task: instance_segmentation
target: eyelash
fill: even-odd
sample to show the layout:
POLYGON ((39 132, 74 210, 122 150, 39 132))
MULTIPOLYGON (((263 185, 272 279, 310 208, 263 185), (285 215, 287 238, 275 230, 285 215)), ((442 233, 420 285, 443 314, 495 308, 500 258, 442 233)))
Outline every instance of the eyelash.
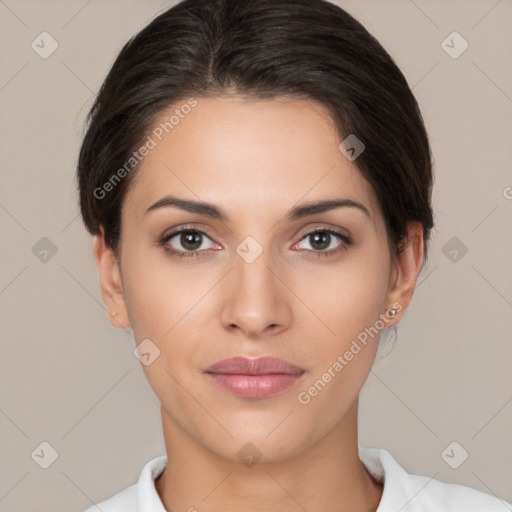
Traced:
MULTIPOLYGON (((190 227, 186 227, 164 236, 160 241, 158 245, 162 247, 167 253, 174 257, 184 258, 195 257, 202 257, 208 250, 194 251, 179 251, 169 247, 167 244, 174 237, 183 233, 198 233, 208 238, 210 238, 207 233, 199 229, 190 227)), ((352 240, 347 236, 335 230, 331 229, 319 228, 305 234, 299 241, 299 242, 317 233, 328 233, 338 238, 343 243, 335 249, 332 249, 328 251, 318 251, 306 249, 305 251, 314 253, 318 257, 328 257, 337 255, 340 251, 345 249, 352 244, 352 240)))

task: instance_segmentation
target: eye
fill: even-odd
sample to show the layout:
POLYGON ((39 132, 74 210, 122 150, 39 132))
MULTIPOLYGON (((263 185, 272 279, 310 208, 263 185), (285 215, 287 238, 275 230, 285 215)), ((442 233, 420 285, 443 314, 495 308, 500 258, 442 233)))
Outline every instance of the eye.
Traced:
MULTIPOLYGON (((208 244, 205 239, 212 241, 204 231, 194 228, 184 228, 164 236, 160 241, 160 245, 167 251, 173 255, 180 257, 197 257, 201 256, 209 249, 208 244)), ((214 244, 219 248, 218 244, 214 244)))
POLYGON ((312 252, 317 256, 329 256, 334 255, 351 245, 351 241, 349 237, 341 233, 334 230, 324 229, 319 229, 307 233, 301 240, 299 244, 305 241, 309 241, 309 245, 311 248, 306 247, 306 250, 312 252), (333 246, 333 241, 335 244, 338 239, 338 244, 333 246))
MULTIPOLYGON (((207 254, 209 250, 217 250, 221 247, 217 244, 202 230, 195 228, 187 228, 186 227, 166 235, 160 240, 159 244, 167 252, 176 257, 201 257, 207 254), (213 248, 208 246, 208 240, 216 247, 213 248)), ((302 237, 299 243, 292 246, 295 248, 299 245, 308 240, 310 248, 298 248, 301 250, 312 253, 316 256, 333 256, 341 251, 351 245, 352 241, 348 236, 331 229, 317 229, 306 234, 302 237), (336 246, 336 240, 339 242, 336 246)))

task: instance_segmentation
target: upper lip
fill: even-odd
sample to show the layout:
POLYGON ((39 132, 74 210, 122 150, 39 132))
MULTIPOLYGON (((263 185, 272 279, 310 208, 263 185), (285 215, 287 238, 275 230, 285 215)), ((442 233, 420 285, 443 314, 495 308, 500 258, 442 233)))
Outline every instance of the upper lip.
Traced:
POLYGON ((257 358, 253 358, 242 356, 238 356, 219 361, 208 368, 205 373, 234 374, 255 375, 278 374, 285 374, 298 375, 303 374, 305 370, 279 358, 267 356, 257 358))

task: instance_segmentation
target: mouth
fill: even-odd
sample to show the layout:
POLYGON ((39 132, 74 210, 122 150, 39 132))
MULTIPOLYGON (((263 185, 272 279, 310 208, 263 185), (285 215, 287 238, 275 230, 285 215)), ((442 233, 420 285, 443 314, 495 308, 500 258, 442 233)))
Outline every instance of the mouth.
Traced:
POLYGON ((297 383, 303 376, 306 370, 278 358, 270 357, 251 358, 240 356, 220 361, 208 368, 205 372, 212 382, 225 391, 233 395, 246 398, 265 398, 275 395, 297 383))

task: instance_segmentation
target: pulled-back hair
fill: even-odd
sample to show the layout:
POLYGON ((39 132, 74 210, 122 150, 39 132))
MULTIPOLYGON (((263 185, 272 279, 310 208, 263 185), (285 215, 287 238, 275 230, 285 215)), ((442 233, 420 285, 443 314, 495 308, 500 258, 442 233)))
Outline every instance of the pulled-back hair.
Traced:
POLYGON ((418 105, 402 73, 380 43, 356 20, 341 8, 324 0, 184 0, 158 16, 125 44, 107 76, 87 117, 88 126, 79 155, 77 177, 81 213, 86 227, 91 234, 97 234, 103 225, 106 243, 117 253, 119 243, 122 202, 139 166, 127 167, 126 163, 144 142, 157 117, 171 105, 190 102, 190 98, 211 97, 232 94, 264 99, 288 96, 318 101, 328 109, 342 140, 352 133, 365 144, 365 151, 353 162, 373 188, 385 220, 391 250, 398 254, 408 221, 420 221, 423 227, 425 255, 433 222, 431 205, 432 179, 432 158, 428 138, 418 105))

